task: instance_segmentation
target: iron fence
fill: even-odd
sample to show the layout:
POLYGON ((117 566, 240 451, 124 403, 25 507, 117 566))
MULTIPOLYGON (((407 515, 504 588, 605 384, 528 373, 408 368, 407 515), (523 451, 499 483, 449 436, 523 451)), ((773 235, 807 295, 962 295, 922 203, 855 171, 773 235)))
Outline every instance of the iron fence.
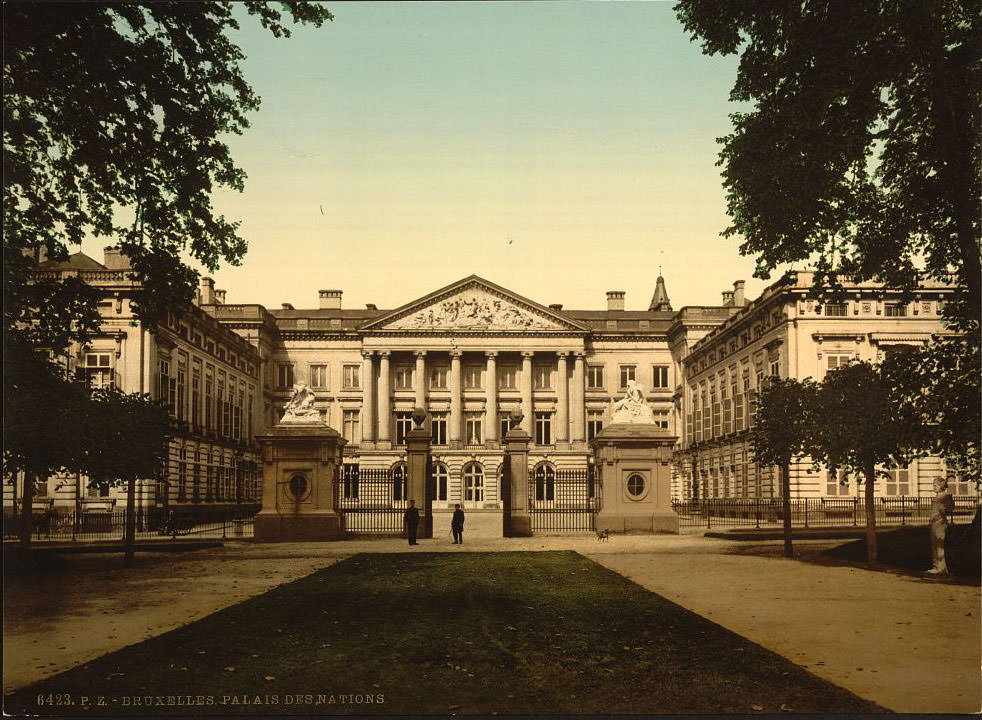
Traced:
MULTIPOLYGON (((137 540, 184 537, 209 538, 244 538, 253 536, 253 518, 260 508, 257 504, 232 506, 190 506, 137 508, 135 515, 137 540)), ((69 508, 56 507, 40 512, 34 511, 32 521, 32 539, 38 542, 83 542, 118 540, 124 539, 126 512, 120 509, 79 511, 69 508)), ((19 515, 5 508, 3 522, 3 539, 19 538, 20 528, 19 515)))
POLYGON ((407 478, 405 472, 397 471, 392 468, 365 468, 352 464, 346 464, 340 470, 335 482, 336 506, 341 517, 341 531, 347 535, 397 535, 403 533, 403 517, 407 506, 407 478))
MULTIPOLYGON (((783 523, 783 507, 781 498, 751 498, 747 499, 723 499, 673 500, 672 505, 680 520, 680 528, 724 528, 737 527, 758 528, 781 527, 783 523)), ((864 527, 866 523, 865 498, 853 497, 849 498, 817 498, 795 499, 790 501, 791 525, 796 528, 846 527, 864 527)), ((933 497, 877 497, 874 503, 877 525, 885 526, 928 523, 931 517, 933 497)), ((979 504, 979 496, 959 496, 954 498, 955 508, 950 519, 954 522, 967 522, 973 517, 979 504)))
POLYGON ((602 505, 602 488, 595 475, 593 466, 582 468, 567 468, 555 469, 547 465, 539 465, 529 469, 528 498, 532 533, 547 533, 586 532, 594 530, 596 515, 602 505))

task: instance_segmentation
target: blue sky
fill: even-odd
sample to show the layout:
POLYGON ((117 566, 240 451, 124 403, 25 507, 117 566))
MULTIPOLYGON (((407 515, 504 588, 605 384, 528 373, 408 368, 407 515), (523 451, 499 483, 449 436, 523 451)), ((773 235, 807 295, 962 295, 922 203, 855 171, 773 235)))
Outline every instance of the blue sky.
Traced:
POLYGON ((736 58, 708 58, 687 37, 668 3, 594 2, 493 3, 326 3, 336 18, 321 29, 299 28, 291 39, 276 39, 248 19, 235 35, 247 55, 242 70, 264 102, 245 135, 230 140, 234 158, 249 174, 245 193, 221 193, 214 204, 223 214, 240 219, 250 250, 241 268, 223 268, 214 276, 231 301, 315 306, 318 288, 341 288, 346 306, 394 307, 474 272, 542 303, 562 302, 569 308, 601 308, 608 289, 626 290, 628 309, 646 309, 661 264, 673 305, 716 303, 734 279, 746 279, 751 298, 763 285, 751 278, 753 262, 737 255, 738 240, 718 237, 727 222, 715 140, 729 131, 728 94, 736 72, 736 58))

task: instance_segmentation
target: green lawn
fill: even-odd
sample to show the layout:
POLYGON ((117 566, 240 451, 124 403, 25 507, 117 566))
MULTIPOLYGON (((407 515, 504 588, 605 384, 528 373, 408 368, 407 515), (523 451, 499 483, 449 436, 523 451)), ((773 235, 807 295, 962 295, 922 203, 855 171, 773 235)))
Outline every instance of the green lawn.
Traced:
POLYGON ((662 598, 572 552, 360 555, 166 634, 106 656, 4 699, 6 713, 159 715, 171 712, 179 714, 532 713, 716 713, 789 712, 862 713, 882 710, 762 648, 662 598), (45 702, 72 699, 74 706, 37 706, 38 696, 45 702), (189 700, 214 705, 167 705, 189 700))

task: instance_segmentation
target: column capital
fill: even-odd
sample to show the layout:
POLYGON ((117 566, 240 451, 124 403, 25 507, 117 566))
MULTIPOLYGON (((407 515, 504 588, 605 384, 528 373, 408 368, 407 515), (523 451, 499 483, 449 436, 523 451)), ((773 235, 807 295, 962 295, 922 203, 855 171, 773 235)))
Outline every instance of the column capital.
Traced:
POLYGON ((520 355, 524 358, 533 358, 534 354, 535 354, 534 351, 522 351, 520 355))
POLYGON ((367 350, 361 350, 361 356, 365 359, 371 359, 375 353, 373 352, 375 351, 367 350))
POLYGON ((427 354, 427 350, 414 350, 413 353, 415 357, 420 358, 425 358, 427 354))
POLYGON ((570 355, 570 351, 566 350, 556 350, 556 355, 561 358, 566 358, 570 355))
POLYGON ((499 352, 496 350, 489 350, 485 351, 485 356, 489 358, 495 358, 498 356, 499 352))
POLYGON ((449 353, 452 358, 461 358, 463 354, 463 351, 459 349, 453 349, 449 351, 449 353))
POLYGON ((378 356, 387 358, 390 356, 392 351, 388 350, 379 350, 378 352, 378 356))
POLYGON ((585 359, 587 353, 584 351, 576 350, 578 351, 574 351, 574 355, 576 360, 581 360, 585 359))

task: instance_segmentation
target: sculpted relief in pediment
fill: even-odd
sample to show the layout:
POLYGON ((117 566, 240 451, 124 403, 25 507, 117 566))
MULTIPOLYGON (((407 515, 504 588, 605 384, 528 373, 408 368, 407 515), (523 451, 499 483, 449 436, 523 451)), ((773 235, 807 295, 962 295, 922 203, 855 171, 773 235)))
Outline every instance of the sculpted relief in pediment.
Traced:
POLYGON ((561 325, 545 317, 535 314, 504 299, 480 290, 470 290, 408 314, 387 326, 392 329, 500 329, 504 330, 547 329, 561 329, 561 325))

